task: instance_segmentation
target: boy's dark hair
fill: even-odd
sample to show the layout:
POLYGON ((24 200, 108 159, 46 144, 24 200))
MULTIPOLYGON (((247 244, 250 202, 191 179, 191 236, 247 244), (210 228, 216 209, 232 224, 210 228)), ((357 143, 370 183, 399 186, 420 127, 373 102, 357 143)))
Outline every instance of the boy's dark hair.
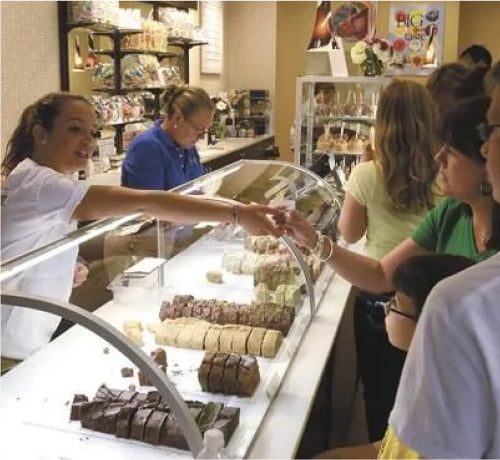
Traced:
POLYGON ((492 56, 488 49, 481 45, 474 44, 467 48, 460 54, 459 59, 468 58, 475 66, 482 63, 485 67, 490 68, 492 64, 492 56))
POLYGON ((395 290, 403 293, 411 299, 415 310, 415 314, 418 319, 422 310, 426 299, 433 287, 442 280, 474 265, 474 261, 464 256, 440 254, 431 254, 429 255, 415 256, 411 257, 399 264, 392 277, 392 282, 395 290))

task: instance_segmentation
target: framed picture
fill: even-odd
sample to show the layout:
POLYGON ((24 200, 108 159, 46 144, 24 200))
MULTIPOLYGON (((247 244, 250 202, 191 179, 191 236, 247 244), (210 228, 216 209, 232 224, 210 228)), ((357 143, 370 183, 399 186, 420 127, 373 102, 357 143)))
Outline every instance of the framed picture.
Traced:
POLYGON ((388 37, 392 43, 394 52, 393 61, 387 72, 388 75, 429 75, 442 63, 445 10, 445 3, 413 3, 399 2, 390 6, 389 18, 388 37))

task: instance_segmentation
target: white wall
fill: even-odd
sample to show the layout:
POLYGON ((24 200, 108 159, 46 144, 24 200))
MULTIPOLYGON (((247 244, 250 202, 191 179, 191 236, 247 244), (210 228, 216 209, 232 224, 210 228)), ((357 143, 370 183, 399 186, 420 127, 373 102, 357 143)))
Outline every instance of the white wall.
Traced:
POLYGON ((58 25, 57 16, 57 1, 42 1, 40 2, 1 2, 1 156, 4 157, 6 144, 16 125, 23 109, 48 92, 60 90, 59 65, 58 25))

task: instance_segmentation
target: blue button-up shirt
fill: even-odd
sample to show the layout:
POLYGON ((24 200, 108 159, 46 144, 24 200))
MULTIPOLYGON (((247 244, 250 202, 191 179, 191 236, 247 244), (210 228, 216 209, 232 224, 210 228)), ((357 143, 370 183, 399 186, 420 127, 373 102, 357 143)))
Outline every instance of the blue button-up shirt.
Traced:
POLYGON ((203 175, 205 170, 201 163, 196 148, 185 149, 178 145, 161 126, 161 121, 156 121, 153 128, 139 135, 132 141, 125 158, 122 168, 121 182, 123 186, 138 189, 161 190, 168 190, 203 175))

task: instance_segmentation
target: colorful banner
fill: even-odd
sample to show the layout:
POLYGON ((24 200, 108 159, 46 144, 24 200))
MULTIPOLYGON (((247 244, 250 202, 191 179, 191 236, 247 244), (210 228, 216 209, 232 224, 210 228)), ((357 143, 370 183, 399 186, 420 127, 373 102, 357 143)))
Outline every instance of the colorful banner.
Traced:
POLYGON ((390 75, 402 74, 407 75, 427 75, 433 72, 442 62, 445 7, 444 3, 407 3, 399 2, 395 4, 391 4, 389 18, 388 38, 392 43, 394 52, 392 62, 386 73, 390 75))

